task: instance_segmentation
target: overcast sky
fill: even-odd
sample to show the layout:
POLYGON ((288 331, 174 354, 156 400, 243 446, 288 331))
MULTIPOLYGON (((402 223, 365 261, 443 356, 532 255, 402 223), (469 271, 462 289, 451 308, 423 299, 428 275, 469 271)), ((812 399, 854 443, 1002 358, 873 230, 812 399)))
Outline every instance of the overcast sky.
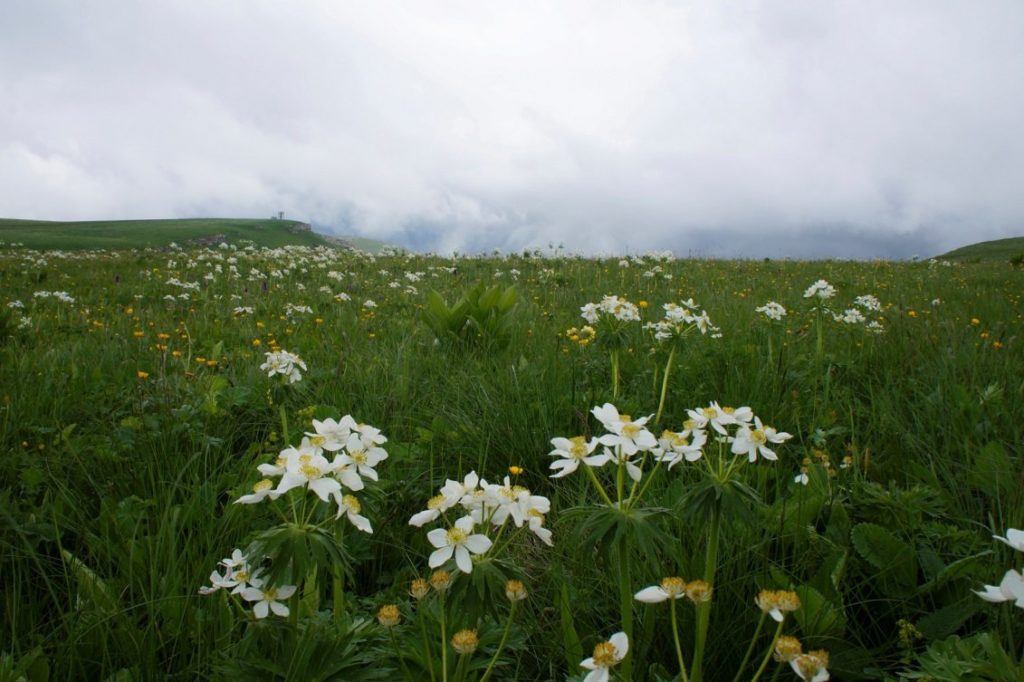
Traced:
POLYGON ((601 254, 670 249, 681 255, 900 257, 933 255, 965 243, 1024 234, 1024 3, 1019 0, 813 0, 706 2, 570 0, 463 1, 221 0, 1 0, 0 5, 0 217, 63 219, 268 216, 279 211, 328 231, 373 237, 425 250, 518 250, 562 242, 570 250, 601 254))

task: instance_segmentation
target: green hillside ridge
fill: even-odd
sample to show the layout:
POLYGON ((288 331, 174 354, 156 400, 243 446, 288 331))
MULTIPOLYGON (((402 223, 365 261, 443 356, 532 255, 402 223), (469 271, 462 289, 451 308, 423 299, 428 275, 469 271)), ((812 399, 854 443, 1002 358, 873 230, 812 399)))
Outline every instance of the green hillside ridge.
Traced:
POLYGON ((939 256, 936 258, 951 260, 1008 261, 1013 257, 1024 253, 1024 237, 1014 237, 1003 239, 981 242, 961 247, 939 256))
POLYGON ((232 244, 247 239, 259 246, 276 247, 290 245, 313 246, 354 246, 365 249, 376 247, 383 248, 383 244, 370 240, 329 237, 312 232, 308 224, 293 220, 277 219, 241 219, 204 218, 200 219, 173 219, 94 221, 41 221, 10 219, 0 219, 0 242, 22 244, 26 247, 40 249, 122 249, 151 247, 160 248, 174 242, 182 245, 226 241, 232 244))

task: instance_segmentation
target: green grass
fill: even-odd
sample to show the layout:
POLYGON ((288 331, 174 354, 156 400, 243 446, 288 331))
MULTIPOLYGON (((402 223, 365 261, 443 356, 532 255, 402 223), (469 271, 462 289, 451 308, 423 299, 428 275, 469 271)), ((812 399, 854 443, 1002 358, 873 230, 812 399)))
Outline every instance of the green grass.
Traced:
MULTIPOLYGON (((446 481, 474 471, 494 483, 521 466, 514 480, 552 502, 544 524, 554 532, 554 547, 509 529, 503 555, 479 561, 446 597, 447 631, 476 627, 482 642, 467 679, 478 679, 502 637, 509 607, 502 592, 506 576, 523 580, 531 595, 519 608, 493 680, 580 680, 579 661, 624 625, 623 593, 633 622, 633 680, 671 679, 677 669, 668 606, 631 603, 628 596, 669 576, 704 577, 711 527, 721 524, 703 679, 731 679, 761 616, 753 600, 760 589, 796 589, 805 605, 784 624, 809 649, 828 649, 833 679, 890 679, 926 655, 951 657, 948 636, 967 639, 964 650, 993 635, 1020 663, 1024 626, 1012 604, 986 604, 972 593, 1020 566, 1019 555, 990 537, 1024 525, 1022 307, 1023 273, 998 262, 969 264, 715 261, 633 262, 566 257, 450 259, 313 250, 188 249, 173 256, 142 251, 39 253, 4 247, 0 257, 0 669, 48 665, 51 679, 314 679, 428 679, 419 626, 422 622, 440 670, 439 597, 416 602, 407 594, 411 578, 429 575, 427 530, 407 522, 446 481), (603 434, 590 409, 612 400, 608 335, 583 348, 566 337, 567 328, 583 326, 579 307, 612 293, 645 303, 643 320, 661 319, 662 304, 694 298, 722 330, 721 340, 692 334, 675 354, 663 418, 650 430, 682 429, 689 410, 710 403, 747 407, 793 439, 774 447, 779 461, 721 460, 713 439, 701 460, 657 471, 646 461, 644 502, 628 514, 602 505, 583 469, 557 481, 548 477, 552 437, 603 434), (262 477, 256 470, 312 429, 311 420, 347 415, 382 429, 389 456, 357 495, 375 533, 359 533, 329 505, 302 491, 252 506, 232 504, 262 477), (254 621, 251 607, 219 594, 198 595, 218 561, 277 527, 279 546, 271 567, 304 588, 288 602, 296 618, 254 621), (432 288, 450 305, 479 282, 517 288, 520 302, 506 321, 482 321, 479 330, 503 329, 500 341, 468 333, 439 341, 421 316, 432 288), (869 292, 881 300, 882 335, 817 314, 802 293, 820 277, 836 286, 836 313, 869 292), (283 385, 258 368, 274 344, 299 354, 309 367, 298 384, 283 385), (401 606, 397 653, 373 614, 389 602, 401 606), (310 537, 298 519, 305 513, 341 538, 341 551, 328 561, 320 556, 335 540, 310 537), (768 322, 754 308, 775 299, 791 311, 782 322, 768 322), (35 293, 66 291, 74 303, 35 293), (802 470, 811 478, 806 488, 793 481, 802 470)), ((633 323, 618 337, 622 382, 615 406, 636 418, 656 412, 668 353, 633 323)), ((678 605, 683 654, 692 662, 699 618, 684 599, 678 605)), ((594 471, 614 498, 617 470, 610 464, 594 471)), ((756 645, 758 662, 771 637, 766 627, 756 645)), ((457 658, 448 647, 451 681, 457 658)), ((797 679, 785 665, 778 679, 797 679)))
POLYGON ((108 221, 35 221, 0 219, 0 241, 24 244, 26 248, 45 249, 119 249, 153 247, 163 247, 173 242, 184 245, 194 240, 220 235, 230 242, 249 240, 259 246, 276 247, 288 245, 317 246, 327 243, 321 236, 302 229, 302 223, 290 220, 262 219, 211 219, 130 220, 108 221))
POLYGON ((960 261, 995 261, 1008 262, 1011 258, 1024 254, 1024 236, 976 243, 956 249, 937 257, 941 259, 960 261))

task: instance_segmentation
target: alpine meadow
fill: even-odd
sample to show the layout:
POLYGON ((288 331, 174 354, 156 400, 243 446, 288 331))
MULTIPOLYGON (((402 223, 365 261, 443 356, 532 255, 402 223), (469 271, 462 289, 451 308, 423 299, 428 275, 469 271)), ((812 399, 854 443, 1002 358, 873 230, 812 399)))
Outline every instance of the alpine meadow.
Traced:
POLYGON ((387 249, 375 254, 311 242, 258 245, 230 233, 217 243, 46 251, 7 239, 0 256, 0 680, 302 680, 517 681, 1024 680, 1024 355, 1021 335, 1024 270, 1002 260, 809 261, 677 259, 668 253, 585 259, 554 247, 514 255, 436 256, 387 249))

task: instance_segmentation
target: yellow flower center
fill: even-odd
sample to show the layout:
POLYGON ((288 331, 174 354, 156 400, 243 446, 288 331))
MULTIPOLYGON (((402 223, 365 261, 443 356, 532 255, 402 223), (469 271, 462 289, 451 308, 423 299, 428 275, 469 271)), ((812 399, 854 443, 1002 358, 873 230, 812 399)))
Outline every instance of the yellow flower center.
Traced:
POLYGON ((327 442, 327 438, 322 435, 318 435, 310 437, 310 443, 314 446, 318 447, 322 446, 327 442))
POLYGON ((381 607, 378 612, 377 617, 381 625, 388 628, 393 627, 400 622, 400 612, 397 606, 393 604, 389 604, 381 607))
POLYGON ((301 474, 308 479, 316 479, 321 477, 321 473, 320 469, 307 462, 302 464, 299 468, 301 474))
POLYGON ((763 430, 756 429, 751 432, 750 436, 750 440, 755 443, 759 445, 764 445, 767 441, 767 437, 763 430))
POLYGON ((613 666, 618 662, 617 651, 614 645, 610 642, 601 642, 594 647, 593 654, 593 658, 596 665, 600 667, 609 668, 613 666))
POLYGON ((584 436, 577 436, 570 439, 571 445, 569 452, 570 456, 575 459, 583 459, 587 454, 587 450, 586 441, 584 436))
POLYGON ((718 411, 712 407, 704 408, 702 410, 702 415, 708 419, 714 419, 718 417, 718 411))
POLYGON ((467 655, 473 653, 476 649, 479 643, 479 639, 475 631, 467 629, 456 632, 451 641, 452 645, 456 652, 462 655, 467 655))
POLYGON ((447 537, 450 545, 459 545, 465 542, 468 537, 468 533, 460 528, 454 527, 447 530, 447 537))
POLYGON ((434 510, 438 509, 442 506, 445 501, 445 497, 442 495, 438 495, 429 499, 427 503, 427 508, 430 510, 434 510))
POLYGON ((352 513, 358 514, 361 510, 361 504, 355 496, 351 495, 345 495, 342 499, 343 505, 347 507, 352 513))
POLYGON ((634 439, 641 431, 643 427, 630 423, 626 424, 622 427, 622 435, 628 438, 634 439))
POLYGON ((367 456, 365 450, 357 450, 357 451, 350 452, 351 459, 358 464, 365 464, 367 460, 367 456))
POLYGON ((412 581, 410 587, 410 593, 415 599, 419 600, 426 596, 429 590, 429 584, 425 579, 417 578, 412 581))
POLYGON ((674 598, 685 593, 686 591, 686 582, 680 577, 666 577, 661 582, 660 586, 670 597, 674 598))
POLYGON ((269 489, 273 486, 273 482, 269 479, 263 479, 255 484, 253 487, 253 492, 258 492, 269 489))
POLYGON ((448 571, 442 570, 438 570, 431 574, 429 582, 433 588, 438 591, 442 591, 451 586, 452 580, 451 576, 448 571))

